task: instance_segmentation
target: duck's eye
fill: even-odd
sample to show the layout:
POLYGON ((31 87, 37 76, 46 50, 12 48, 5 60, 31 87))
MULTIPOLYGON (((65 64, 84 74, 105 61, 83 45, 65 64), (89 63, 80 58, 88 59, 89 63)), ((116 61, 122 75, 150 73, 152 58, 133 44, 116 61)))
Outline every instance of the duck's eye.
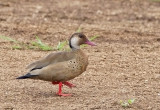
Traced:
POLYGON ((79 35, 79 38, 83 38, 83 35, 79 35))

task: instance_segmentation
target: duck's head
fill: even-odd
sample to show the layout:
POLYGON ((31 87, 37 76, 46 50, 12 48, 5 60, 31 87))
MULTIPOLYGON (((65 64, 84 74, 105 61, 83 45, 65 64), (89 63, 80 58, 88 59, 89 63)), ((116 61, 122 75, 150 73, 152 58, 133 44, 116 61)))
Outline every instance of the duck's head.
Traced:
POLYGON ((80 49, 80 45, 85 44, 92 45, 90 46, 95 46, 97 45, 87 39, 87 37, 82 33, 74 33, 69 40, 69 45, 71 49, 80 49))

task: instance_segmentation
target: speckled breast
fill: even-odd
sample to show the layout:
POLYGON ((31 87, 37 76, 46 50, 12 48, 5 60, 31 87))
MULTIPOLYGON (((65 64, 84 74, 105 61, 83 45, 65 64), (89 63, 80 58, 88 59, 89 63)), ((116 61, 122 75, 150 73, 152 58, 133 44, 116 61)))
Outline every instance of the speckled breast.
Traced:
POLYGON ((72 73, 75 73, 70 76, 71 77, 73 78, 81 74, 85 71, 86 71, 86 69, 88 65, 88 57, 80 50, 76 51, 75 52, 75 59, 70 60, 69 63, 69 68, 71 69, 72 73))

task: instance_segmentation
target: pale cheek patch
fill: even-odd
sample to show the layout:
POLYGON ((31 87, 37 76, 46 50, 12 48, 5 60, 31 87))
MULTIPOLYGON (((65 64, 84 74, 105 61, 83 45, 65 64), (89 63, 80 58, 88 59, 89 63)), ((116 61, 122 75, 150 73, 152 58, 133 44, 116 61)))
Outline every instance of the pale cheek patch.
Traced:
POLYGON ((80 48, 78 44, 79 42, 79 38, 75 37, 74 36, 71 40, 71 44, 73 48, 79 49, 80 48))

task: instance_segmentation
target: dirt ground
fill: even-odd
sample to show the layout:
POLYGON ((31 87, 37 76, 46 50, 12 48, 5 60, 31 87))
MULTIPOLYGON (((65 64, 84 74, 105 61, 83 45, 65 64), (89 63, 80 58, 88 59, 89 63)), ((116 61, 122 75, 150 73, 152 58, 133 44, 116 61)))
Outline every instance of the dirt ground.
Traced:
POLYGON ((9 0, 0 0, 0 35, 7 36, 23 42, 29 42, 35 40, 35 36, 39 36, 42 41, 55 47, 59 42, 67 39, 79 28, 89 37, 96 35, 100 36, 93 41, 98 45, 95 47, 88 46, 82 49, 89 55, 89 65, 86 72, 80 76, 70 81, 76 85, 76 88, 71 89, 64 86, 62 90, 66 93, 72 93, 72 97, 60 97, 55 94, 58 89, 58 85, 53 85, 49 82, 33 80, 16 80, 15 78, 28 72, 25 68, 28 64, 52 52, 50 51, 39 51, 26 49, 24 50, 12 50, 13 43, 0 39, 0 110, 94 110, 98 109, 103 110, 121 110, 125 109, 130 110, 160 110, 160 41, 160 2, 154 2, 150 0, 9 0), (135 102, 126 108, 122 107, 119 100, 127 101, 129 99, 135 99, 135 102))

